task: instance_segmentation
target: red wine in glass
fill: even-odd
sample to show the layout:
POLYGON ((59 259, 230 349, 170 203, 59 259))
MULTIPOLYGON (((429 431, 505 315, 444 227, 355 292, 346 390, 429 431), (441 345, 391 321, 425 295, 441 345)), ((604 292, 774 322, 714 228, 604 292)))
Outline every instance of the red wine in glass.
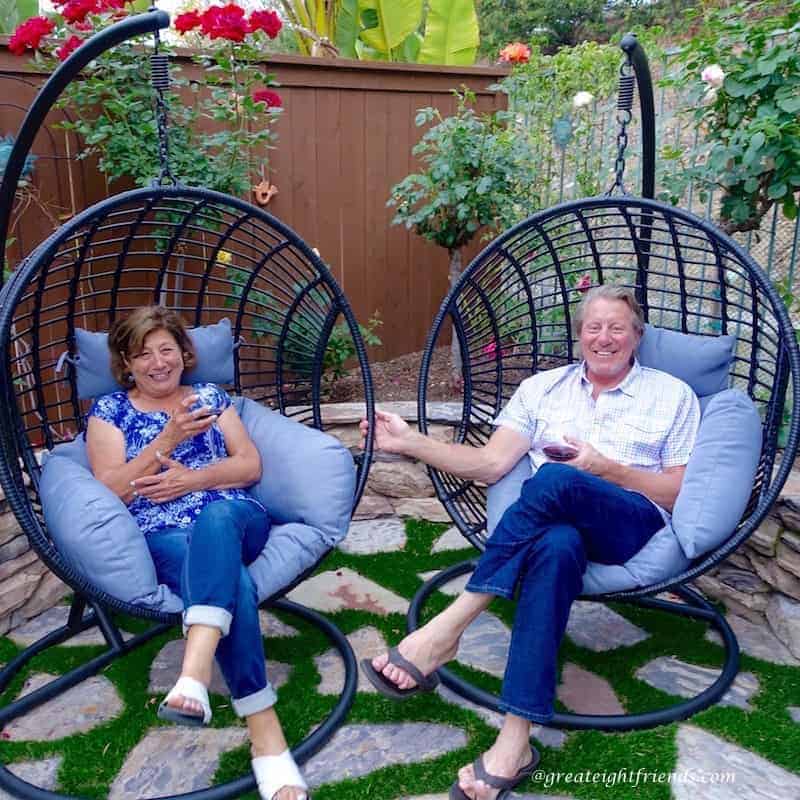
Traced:
POLYGON ((578 452, 576 448, 564 445, 547 445, 542 448, 545 455, 550 459, 554 461, 563 462, 568 461, 576 457, 578 452))

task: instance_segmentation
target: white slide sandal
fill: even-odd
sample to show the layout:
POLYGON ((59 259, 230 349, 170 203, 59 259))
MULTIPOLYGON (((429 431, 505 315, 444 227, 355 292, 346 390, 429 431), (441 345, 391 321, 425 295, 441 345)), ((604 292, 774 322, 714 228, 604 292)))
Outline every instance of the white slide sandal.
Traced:
POLYGON ((309 800, 308 787, 293 758, 290 750, 286 749, 278 756, 261 756, 253 758, 251 762, 253 771, 257 781, 259 793, 262 800, 272 800, 278 791, 285 787, 292 787, 302 790, 302 794, 298 795, 298 800, 309 800))
POLYGON ((200 682, 190 677, 180 677, 160 705, 157 712, 159 718, 181 725, 193 727, 201 727, 206 725, 211 721, 212 717, 207 688, 200 682), (202 716, 190 713, 178 708, 168 705, 168 701, 175 696, 180 696, 197 701, 202 706, 203 712, 202 716))

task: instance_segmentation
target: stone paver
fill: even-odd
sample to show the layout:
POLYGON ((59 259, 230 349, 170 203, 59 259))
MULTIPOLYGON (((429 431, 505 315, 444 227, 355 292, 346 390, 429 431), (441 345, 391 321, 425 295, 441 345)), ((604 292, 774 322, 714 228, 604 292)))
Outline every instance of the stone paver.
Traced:
MULTIPOLYGON (((800 666, 800 659, 795 658, 785 645, 777 638, 768 626, 762 623, 756 624, 745 618, 734 614, 727 614, 726 618, 736 637, 743 652, 752 656, 772 663, 795 666, 800 666)), ((720 645, 722 641, 716 630, 711 629, 706 632, 706 639, 720 645)))
POLYGON ((337 611, 345 609, 354 609, 382 615, 394 612, 405 614, 410 602, 348 568, 343 568, 338 570, 321 573, 305 581, 288 595, 289 599, 321 611, 337 611))
MULTIPOLYGON (((437 687, 436 692, 442 700, 448 703, 468 709, 474 712, 490 726, 498 730, 502 727, 503 715, 461 697, 450 689, 441 684, 437 687)), ((562 748, 567 738, 566 733, 557 729, 534 724, 531 730, 531 735, 544 745, 549 747, 562 748)))
POLYGON ((510 644, 510 630, 495 616, 488 612, 482 612, 466 630, 461 639, 456 657, 459 662, 491 674, 501 679, 504 672, 510 644))
POLYGON ((456 550, 467 549, 472 549, 472 545, 464 538, 455 524, 445 531, 436 541, 433 545, 431 551, 433 553, 456 550))
POLYGON ((267 637, 294 637, 298 635, 298 631, 293 627, 284 622, 269 611, 259 610, 259 620, 262 633, 267 637))
POLYGON ((610 684, 603 678, 572 663, 566 663, 562 669, 561 682, 557 688, 557 698, 568 708, 575 713, 612 715, 619 714, 624 714, 625 710, 610 684))
POLYGON ((676 737, 678 756, 672 788, 673 800, 765 800, 800 797, 800 777, 739 746, 733 744, 692 725, 680 725, 676 737))
MULTIPOLYGON (((363 658, 373 658, 389 649, 383 636, 376 628, 369 626, 355 631, 346 637, 353 648, 359 668, 358 685, 358 691, 372 693, 378 692, 363 674, 360 663, 363 658)), ((315 658, 315 664, 322 679, 317 691, 322 694, 340 695, 344 686, 344 670, 342 660, 337 650, 332 648, 321 655, 315 658)))
POLYGON ((364 495, 352 516, 352 520, 361 520, 374 519, 380 517, 390 516, 394 513, 392 505, 385 497, 378 495, 364 495))
POLYGON ((794 722, 800 724, 800 707, 788 707, 788 711, 790 715, 794 722))
MULTIPOLYGON (((454 597, 459 596, 463 591, 471 576, 471 572, 457 577, 439 587, 438 591, 446 595, 454 597)), ((433 570, 417 574, 421 580, 426 581, 438 574, 440 570, 433 570)))
POLYGON ((222 753, 240 746, 249 740, 246 728, 215 729, 211 728, 189 728, 172 726, 168 728, 152 730, 130 752, 110 789, 109 800, 136 800, 176 794, 208 787, 219 764, 219 760, 222 753))
POLYGON ((464 747, 467 742, 466 734, 460 729, 446 725, 427 723, 401 723, 397 724, 361 724, 347 725, 340 728, 327 745, 306 763, 303 770, 307 781, 312 788, 349 778, 357 778, 389 765, 412 763, 436 758, 446 753, 464 747))
POLYGON ((395 518, 386 518, 351 522, 347 535, 338 545, 338 549, 348 554, 363 555, 399 551, 405 547, 407 540, 405 524, 402 520, 395 518))
MULTIPOLYGON (((58 605, 33 618, 9 633, 9 638, 15 643, 21 646, 27 646, 49 633, 66 624, 69 614, 69 606, 58 605)), ((107 644, 99 628, 93 627, 64 642, 62 646, 68 647, 107 644)), ((132 635, 124 631, 122 633, 124 639, 130 639, 132 635)))
MULTIPOLYGON (((635 674, 636 678, 670 694, 687 698, 695 696, 712 684, 719 674, 719 670, 686 663, 674 657, 663 656, 654 659, 638 669, 635 674)), ((748 711, 753 709, 748 702, 759 690, 759 683, 754 674, 747 672, 740 672, 729 689, 719 701, 720 705, 737 707, 748 711)))
POLYGON ((585 601, 575 601, 571 609, 566 633, 575 644, 599 653, 623 646, 632 646, 650 637, 648 633, 602 603, 585 601))
MULTIPOLYGON (((121 714, 124 706, 113 684, 104 676, 93 676, 5 726, 2 733, 12 740, 52 741, 78 733, 86 732, 115 718, 121 714)), ((44 673, 35 673, 26 680, 19 695, 24 696, 46 684, 56 676, 44 673)))
MULTIPOLYGON (((39 788, 53 791, 56 787, 57 775, 63 756, 56 756, 41 760, 20 762, 8 765, 8 770, 18 777, 39 788)), ((0 789, 0 800, 17 800, 13 796, 0 789)))
MULTIPOLYGON (((148 691, 154 694, 168 692, 173 686, 179 675, 185 649, 185 639, 169 641, 159 652, 151 664, 148 691)), ((280 662, 266 660, 267 674, 271 683, 276 690, 282 686, 288 681, 291 671, 291 666, 280 662)), ((229 697, 229 690, 215 660, 212 667, 212 679, 208 688, 210 692, 229 697)))
POLYGON ((433 497, 423 498, 409 498, 397 500, 393 502, 394 511, 398 516, 405 517, 409 517, 426 520, 432 522, 441 522, 446 523, 452 521, 448 513, 439 500, 433 497))

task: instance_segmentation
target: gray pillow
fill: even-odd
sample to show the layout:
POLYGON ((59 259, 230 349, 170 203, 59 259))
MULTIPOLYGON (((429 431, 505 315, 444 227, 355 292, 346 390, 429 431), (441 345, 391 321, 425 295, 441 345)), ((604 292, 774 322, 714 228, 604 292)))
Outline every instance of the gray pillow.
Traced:
POLYGON ((685 555, 693 559, 713 549, 729 537, 739 522, 749 500, 760 456, 762 440, 762 424, 756 407, 747 395, 739 390, 729 389, 718 394, 709 401, 702 416, 697 439, 687 466, 683 484, 672 513, 672 524, 685 555))
MULTIPOLYGON (((262 458, 263 479, 250 490, 268 508, 273 524, 265 549, 248 568, 256 584, 261 601, 289 585, 300 574, 315 564, 348 531, 355 484, 355 471, 350 453, 333 437, 286 418, 247 399, 235 398, 234 403, 262 458)), ((57 446, 45 459, 40 482, 40 495, 48 530, 63 557, 94 585, 120 600, 166 612, 181 611, 182 601, 164 585, 159 585, 145 539, 125 505, 89 472, 83 436, 72 442, 57 446)))
POLYGON ((735 354, 736 340, 733 335, 706 336, 681 333, 647 324, 638 349, 638 359, 642 365, 664 371, 687 383, 699 397, 716 393, 728 388, 730 368, 735 354))
MULTIPOLYGON (((680 573, 689 563, 680 546, 671 526, 667 525, 656 533, 636 554, 623 565, 610 565, 588 562, 583 578, 582 592, 587 596, 631 589, 637 586, 649 585, 680 573)), ((519 497, 523 483, 533 474, 530 458, 526 454, 510 472, 499 481, 489 487, 487 495, 487 530, 491 535, 505 510, 519 497)))
MULTIPOLYGON (((195 367, 182 375, 182 384, 205 383, 230 384, 234 379, 234 347, 230 320, 226 318, 214 324, 190 329, 189 334, 195 348, 197 359, 195 367)), ((76 356, 70 360, 76 371, 78 396, 82 399, 92 398, 126 388, 119 385, 112 375, 110 352, 108 346, 108 334, 104 332, 95 332, 75 328, 76 356)))
POLYGON ((167 612, 179 612, 183 602, 165 586, 158 584, 154 566, 142 533, 125 505, 112 491, 96 480, 89 469, 82 437, 67 445, 58 445, 45 461, 40 480, 40 494, 47 529, 61 555, 82 576, 93 585, 119 600, 167 612))

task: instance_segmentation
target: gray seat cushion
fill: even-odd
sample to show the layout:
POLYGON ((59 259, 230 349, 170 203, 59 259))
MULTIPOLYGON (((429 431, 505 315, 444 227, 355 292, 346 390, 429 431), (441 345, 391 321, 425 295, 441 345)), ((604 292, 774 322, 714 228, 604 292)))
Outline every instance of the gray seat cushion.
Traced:
MULTIPOLYGON (((344 537, 348 529, 355 485, 355 469, 349 452, 333 437, 288 419, 248 399, 236 398, 234 403, 261 456, 263 472, 261 481, 249 490, 268 508, 273 524, 265 549, 249 567, 262 600, 286 587, 344 537)), ((39 489, 48 530, 63 557, 94 586, 125 602, 167 612, 181 611, 183 603, 165 586, 158 584, 144 537, 122 501, 92 476, 88 466, 83 436, 73 442, 55 447, 45 460, 39 489)))
MULTIPOLYGON (((685 556, 671 527, 667 525, 655 534, 644 547, 623 565, 608 565, 589 562, 583 578, 583 593, 587 595, 621 591, 644 585, 650 585, 680 573, 690 562, 685 556)), ((506 509, 519 498, 523 483, 533 475, 530 458, 526 454, 505 477, 488 488, 487 499, 487 532, 492 533, 506 509)))
MULTIPOLYGON (((751 492, 761 450, 761 421, 754 405, 747 395, 737 390, 724 390, 709 399, 702 416, 697 438, 673 512, 671 524, 658 531, 645 546, 623 565, 603 565, 590 562, 584 575, 583 591, 587 594, 598 594, 651 585, 679 574, 696 558, 714 549, 732 534, 744 511, 751 492)), ((487 506, 487 529, 491 534, 507 507, 519 497, 522 485, 533 472, 527 454, 502 480, 489 487, 487 506)))

